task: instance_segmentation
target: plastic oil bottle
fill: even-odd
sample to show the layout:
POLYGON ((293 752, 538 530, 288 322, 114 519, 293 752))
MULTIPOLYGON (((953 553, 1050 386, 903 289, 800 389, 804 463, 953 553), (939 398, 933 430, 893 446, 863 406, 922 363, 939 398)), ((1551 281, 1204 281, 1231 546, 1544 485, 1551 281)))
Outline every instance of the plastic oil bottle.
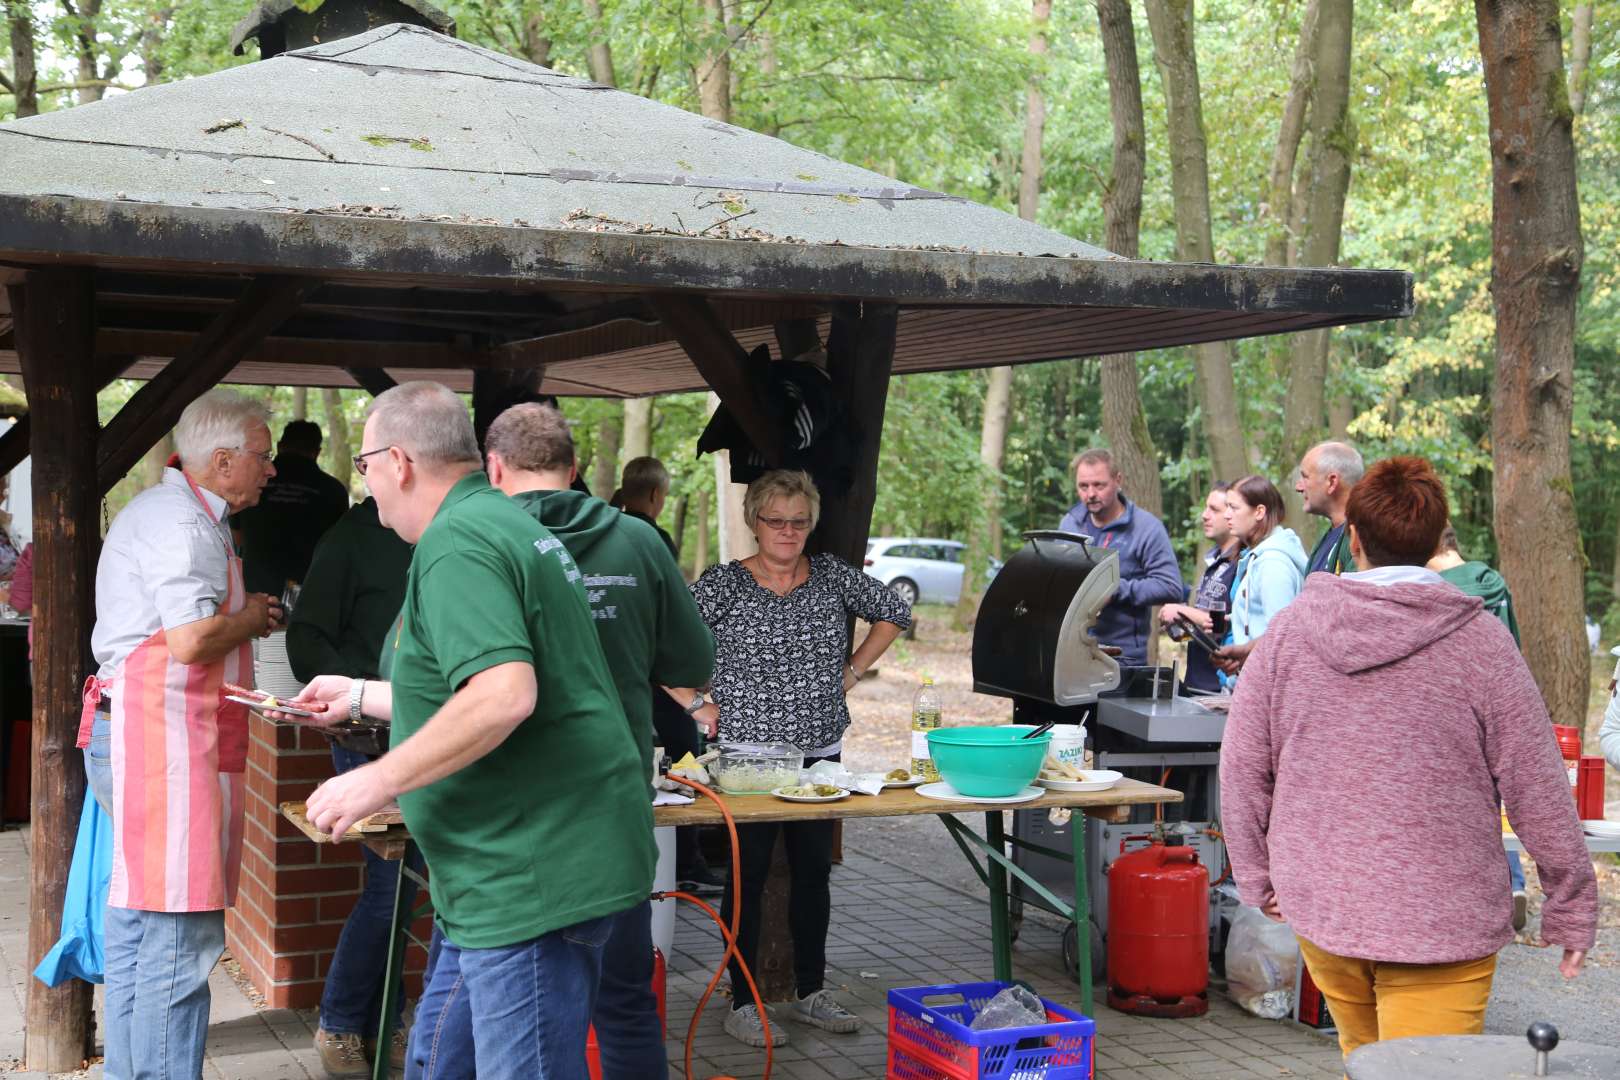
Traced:
POLYGON ((925 676, 913 699, 910 772, 915 776, 925 777, 929 782, 938 782, 939 774, 931 758, 926 732, 939 728, 942 721, 941 697, 932 677, 925 676))

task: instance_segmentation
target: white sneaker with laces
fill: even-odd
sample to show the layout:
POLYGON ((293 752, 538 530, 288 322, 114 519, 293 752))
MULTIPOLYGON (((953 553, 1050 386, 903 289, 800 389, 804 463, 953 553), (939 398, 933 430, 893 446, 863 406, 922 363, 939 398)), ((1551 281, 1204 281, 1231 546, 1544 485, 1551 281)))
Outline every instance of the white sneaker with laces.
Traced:
POLYGON ((823 989, 797 999, 791 1004, 795 1018, 833 1033, 848 1033, 856 1031, 860 1025, 859 1019, 842 1006, 832 995, 831 990, 823 989))
MULTIPOLYGON (((764 1029, 757 1007, 752 1003, 730 1012, 725 1020, 724 1029, 730 1035, 746 1045, 757 1048, 763 1048, 766 1044, 764 1029)), ((788 1033, 779 1025, 773 1025, 771 1029, 771 1046, 776 1047, 784 1046, 788 1041, 788 1033)))

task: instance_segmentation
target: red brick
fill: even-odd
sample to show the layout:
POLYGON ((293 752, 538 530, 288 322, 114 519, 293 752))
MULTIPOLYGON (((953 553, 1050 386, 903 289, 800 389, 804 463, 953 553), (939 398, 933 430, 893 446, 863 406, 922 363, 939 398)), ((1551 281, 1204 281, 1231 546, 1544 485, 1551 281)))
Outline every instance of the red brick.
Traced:
POLYGON ((343 926, 339 923, 299 926, 279 926, 272 929, 271 945, 277 955, 334 949, 343 926))
POLYGON ((274 923, 277 927, 313 924, 319 922, 318 913, 319 899, 314 897, 276 897, 273 901, 273 913, 274 923))
POLYGON ((270 1007, 281 1009, 307 1009, 319 1007, 324 983, 318 980, 276 983, 266 995, 270 1007))
MULTIPOLYGON (((301 836, 298 840, 277 844, 272 854, 275 860, 274 866, 277 873, 283 873, 290 869, 312 868, 319 864, 318 845, 301 836)), ((276 892, 281 893, 290 891, 279 887, 276 892)))
POLYGON ((340 923, 345 920, 358 901, 358 892, 321 896, 318 901, 318 921, 323 923, 336 922, 340 923))
POLYGON ((317 751, 325 755, 330 762, 331 756, 331 745, 327 738, 318 731, 312 728, 303 728, 298 730, 297 747, 302 750, 317 751))
POLYGON ((346 843, 317 845, 319 863, 323 865, 346 865, 362 863, 362 847, 359 843, 345 842, 346 843))
POLYGON ((307 953, 292 955, 277 955, 272 960, 270 974, 274 982, 286 982, 304 979, 313 979, 315 967, 313 954, 307 953))
POLYGON ((315 894, 358 890, 360 883, 360 875, 357 867, 320 867, 311 869, 282 870, 277 879, 277 895, 315 894))
POLYGON ((278 780, 274 798, 276 805, 290 801, 307 802, 309 796, 315 789, 317 785, 315 780, 309 779, 289 779, 287 780, 278 780))

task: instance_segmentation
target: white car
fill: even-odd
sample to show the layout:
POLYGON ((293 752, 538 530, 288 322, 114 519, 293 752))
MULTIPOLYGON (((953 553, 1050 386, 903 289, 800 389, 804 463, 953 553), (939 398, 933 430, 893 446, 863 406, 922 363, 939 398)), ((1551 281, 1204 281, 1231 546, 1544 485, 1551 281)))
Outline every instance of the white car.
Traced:
POLYGON ((864 564, 865 572, 892 588, 908 604, 927 603, 956 604, 960 596, 964 575, 963 544, 949 539, 908 538, 877 538, 869 540, 864 564))

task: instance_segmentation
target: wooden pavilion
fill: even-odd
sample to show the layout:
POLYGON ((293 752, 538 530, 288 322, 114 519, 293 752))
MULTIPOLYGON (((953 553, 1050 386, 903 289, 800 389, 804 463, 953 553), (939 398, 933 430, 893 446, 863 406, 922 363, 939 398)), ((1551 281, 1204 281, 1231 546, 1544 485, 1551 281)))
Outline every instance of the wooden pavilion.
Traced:
MULTIPOLYGON (((708 388, 718 393, 768 458, 780 451, 744 365, 746 351, 775 338, 790 353, 819 337, 829 352, 829 373, 858 433, 856 487, 823 515, 823 548, 859 559, 870 520, 887 383, 893 374, 1079 357, 1402 317, 1412 312, 1411 277, 1406 272, 1163 264, 1128 260, 982 205, 902 183, 804 149, 471 45, 421 25, 391 24, 304 47, 276 20, 297 8, 264 6, 255 32, 275 25, 293 51, 222 72, 0 125, 0 371, 23 373, 31 413, 0 439, 0 472, 32 453, 37 574, 30 955, 35 961, 54 943, 85 780, 73 745, 88 654, 101 498, 170 427, 186 404, 218 382, 385 388, 402 379, 433 378, 472 394, 479 413, 516 387, 563 395, 630 397, 708 388), (148 381, 106 425, 98 423, 96 392, 118 376, 148 381)), ((89 987, 75 982, 52 991, 33 984, 27 1006, 29 1069, 75 1069, 86 1051, 89 987)))

